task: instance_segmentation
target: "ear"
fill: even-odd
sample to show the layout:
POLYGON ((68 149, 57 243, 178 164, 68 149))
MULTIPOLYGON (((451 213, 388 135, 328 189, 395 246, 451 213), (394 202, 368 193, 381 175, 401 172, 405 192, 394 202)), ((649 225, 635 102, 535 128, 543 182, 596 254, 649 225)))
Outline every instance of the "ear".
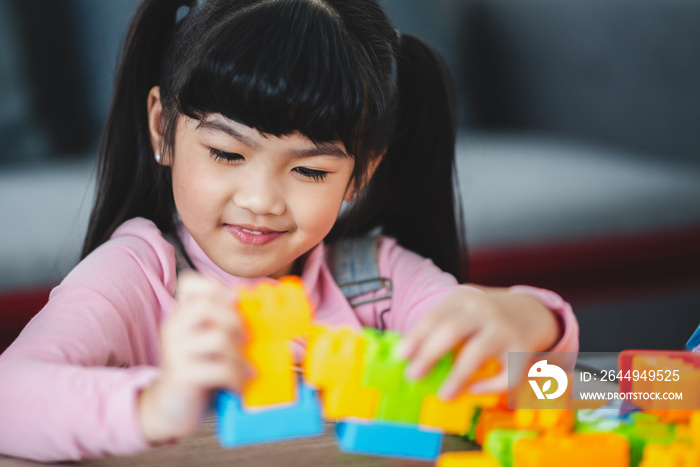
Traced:
POLYGON ((359 191, 361 191, 371 179, 382 160, 387 150, 384 150, 381 154, 370 162, 367 171, 367 175, 363 184, 363 185, 357 188, 355 186, 354 179, 351 179, 345 192, 344 201, 351 202, 356 200, 358 195, 359 191))
POLYGON ((157 159, 158 163, 164 165, 170 165, 169 163, 163 155, 163 135, 162 112, 162 105, 160 97, 160 88, 156 86, 149 91, 147 102, 149 132, 150 140, 154 154, 162 156, 160 160, 157 159))

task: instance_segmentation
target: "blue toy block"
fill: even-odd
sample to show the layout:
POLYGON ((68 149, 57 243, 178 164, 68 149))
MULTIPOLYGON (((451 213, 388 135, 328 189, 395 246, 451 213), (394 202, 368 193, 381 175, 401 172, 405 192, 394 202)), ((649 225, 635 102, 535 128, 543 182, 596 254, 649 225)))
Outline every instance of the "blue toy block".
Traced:
POLYGON ((698 327, 690 338, 686 344, 686 349, 691 351, 696 349, 700 344, 700 326, 698 326, 698 327))
POLYGON ((232 393, 223 391, 218 393, 216 399, 217 425, 217 431, 220 443, 224 447, 233 447, 298 438, 318 436, 324 433, 324 423, 321 411, 321 406, 312 388, 302 383, 299 387, 299 401, 289 406, 275 406, 271 408, 262 408, 246 409, 242 405, 240 396, 232 393))
POLYGON ((430 461, 436 459, 440 452, 443 436, 442 432, 423 429, 419 429, 414 425, 395 423, 377 420, 372 422, 348 421, 336 423, 336 433, 340 450, 349 453, 377 456, 409 458, 413 459, 430 461))

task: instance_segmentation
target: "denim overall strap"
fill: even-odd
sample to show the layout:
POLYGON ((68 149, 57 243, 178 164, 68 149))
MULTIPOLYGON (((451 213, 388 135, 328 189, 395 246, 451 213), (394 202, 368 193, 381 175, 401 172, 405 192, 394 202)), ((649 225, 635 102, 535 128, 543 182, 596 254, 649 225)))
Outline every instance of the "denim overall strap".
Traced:
POLYGON ((332 245, 332 270, 334 278, 343 293, 353 307, 392 298, 392 283, 390 279, 382 277, 379 272, 377 253, 378 236, 365 236, 363 237, 347 238, 339 240, 332 245), (366 294, 384 289, 385 293, 369 298, 363 298, 366 294))

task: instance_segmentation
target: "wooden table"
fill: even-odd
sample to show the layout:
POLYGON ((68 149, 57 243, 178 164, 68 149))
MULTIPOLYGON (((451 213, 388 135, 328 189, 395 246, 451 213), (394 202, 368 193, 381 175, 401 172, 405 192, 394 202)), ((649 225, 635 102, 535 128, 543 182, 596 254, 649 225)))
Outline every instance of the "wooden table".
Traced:
MULTIPOLYGON (((221 448, 214 432, 214 417, 210 416, 205 419, 199 432, 194 436, 174 445, 161 447, 134 456, 122 457, 113 457, 82 462, 81 464, 107 467, 126 466, 158 466, 177 467, 181 466, 228 467, 242 466, 246 467, 279 466, 292 467, 345 466, 379 467, 390 466, 426 466, 432 463, 400 459, 347 454, 338 450, 332 424, 327 423, 325 435, 319 437, 309 438, 229 449, 221 448)), ((443 451, 469 450, 478 449, 475 444, 454 436, 446 436, 443 443, 443 451)), ((0 456, 0 467, 18 467, 42 465, 31 461, 0 456)))
MULTIPOLYGON (((82 464, 100 466, 157 466, 178 467, 193 466, 216 467, 220 466, 231 467, 242 466, 246 467, 279 466, 291 467, 324 466, 401 467, 433 465, 429 462, 423 462, 401 459, 348 454, 339 451, 334 433, 333 424, 327 423, 324 436, 280 442, 255 445, 232 449, 221 448, 214 432, 214 415, 206 417, 198 433, 192 437, 182 441, 175 445, 161 447, 134 456, 106 458, 82 462, 82 464)), ((476 444, 455 436, 445 436, 442 448, 443 452, 481 449, 476 444)), ((25 460, 10 458, 0 455, 0 467, 17 467, 37 465, 44 465, 25 460)), ((597 390, 604 391, 615 390, 616 386, 610 383, 599 383, 588 383, 587 390, 597 390)), ((578 368, 574 373, 574 387, 581 386, 578 368)))

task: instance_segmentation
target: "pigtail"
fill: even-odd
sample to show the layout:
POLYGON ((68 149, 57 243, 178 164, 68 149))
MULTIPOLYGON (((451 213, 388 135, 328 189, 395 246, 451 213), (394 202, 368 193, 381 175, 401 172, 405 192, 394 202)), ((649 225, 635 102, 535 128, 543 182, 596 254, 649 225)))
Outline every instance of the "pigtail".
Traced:
POLYGON ((432 260, 441 269, 450 273, 462 281, 466 281, 466 271, 462 271, 462 259, 467 257, 462 244, 462 217, 459 199, 455 197, 455 144, 457 123, 455 90, 450 73, 440 54, 417 37, 402 34, 397 61, 398 109, 396 137, 391 143, 356 208, 364 215, 355 217, 355 228, 350 229, 352 235, 364 233, 379 225, 383 234, 396 238, 402 246, 432 260))
POLYGON ((140 216, 150 219, 164 232, 174 229, 174 209, 169 170, 155 162, 148 129, 147 97, 151 88, 159 84, 161 66, 168 39, 174 29, 178 9, 191 1, 157 0, 146 0, 141 5, 132 21, 121 53, 120 64, 116 74, 113 100, 100 142, 98 159, 96 195, 89 222, 81 258, 108 240, 117 227, 128 219, 140 216))

